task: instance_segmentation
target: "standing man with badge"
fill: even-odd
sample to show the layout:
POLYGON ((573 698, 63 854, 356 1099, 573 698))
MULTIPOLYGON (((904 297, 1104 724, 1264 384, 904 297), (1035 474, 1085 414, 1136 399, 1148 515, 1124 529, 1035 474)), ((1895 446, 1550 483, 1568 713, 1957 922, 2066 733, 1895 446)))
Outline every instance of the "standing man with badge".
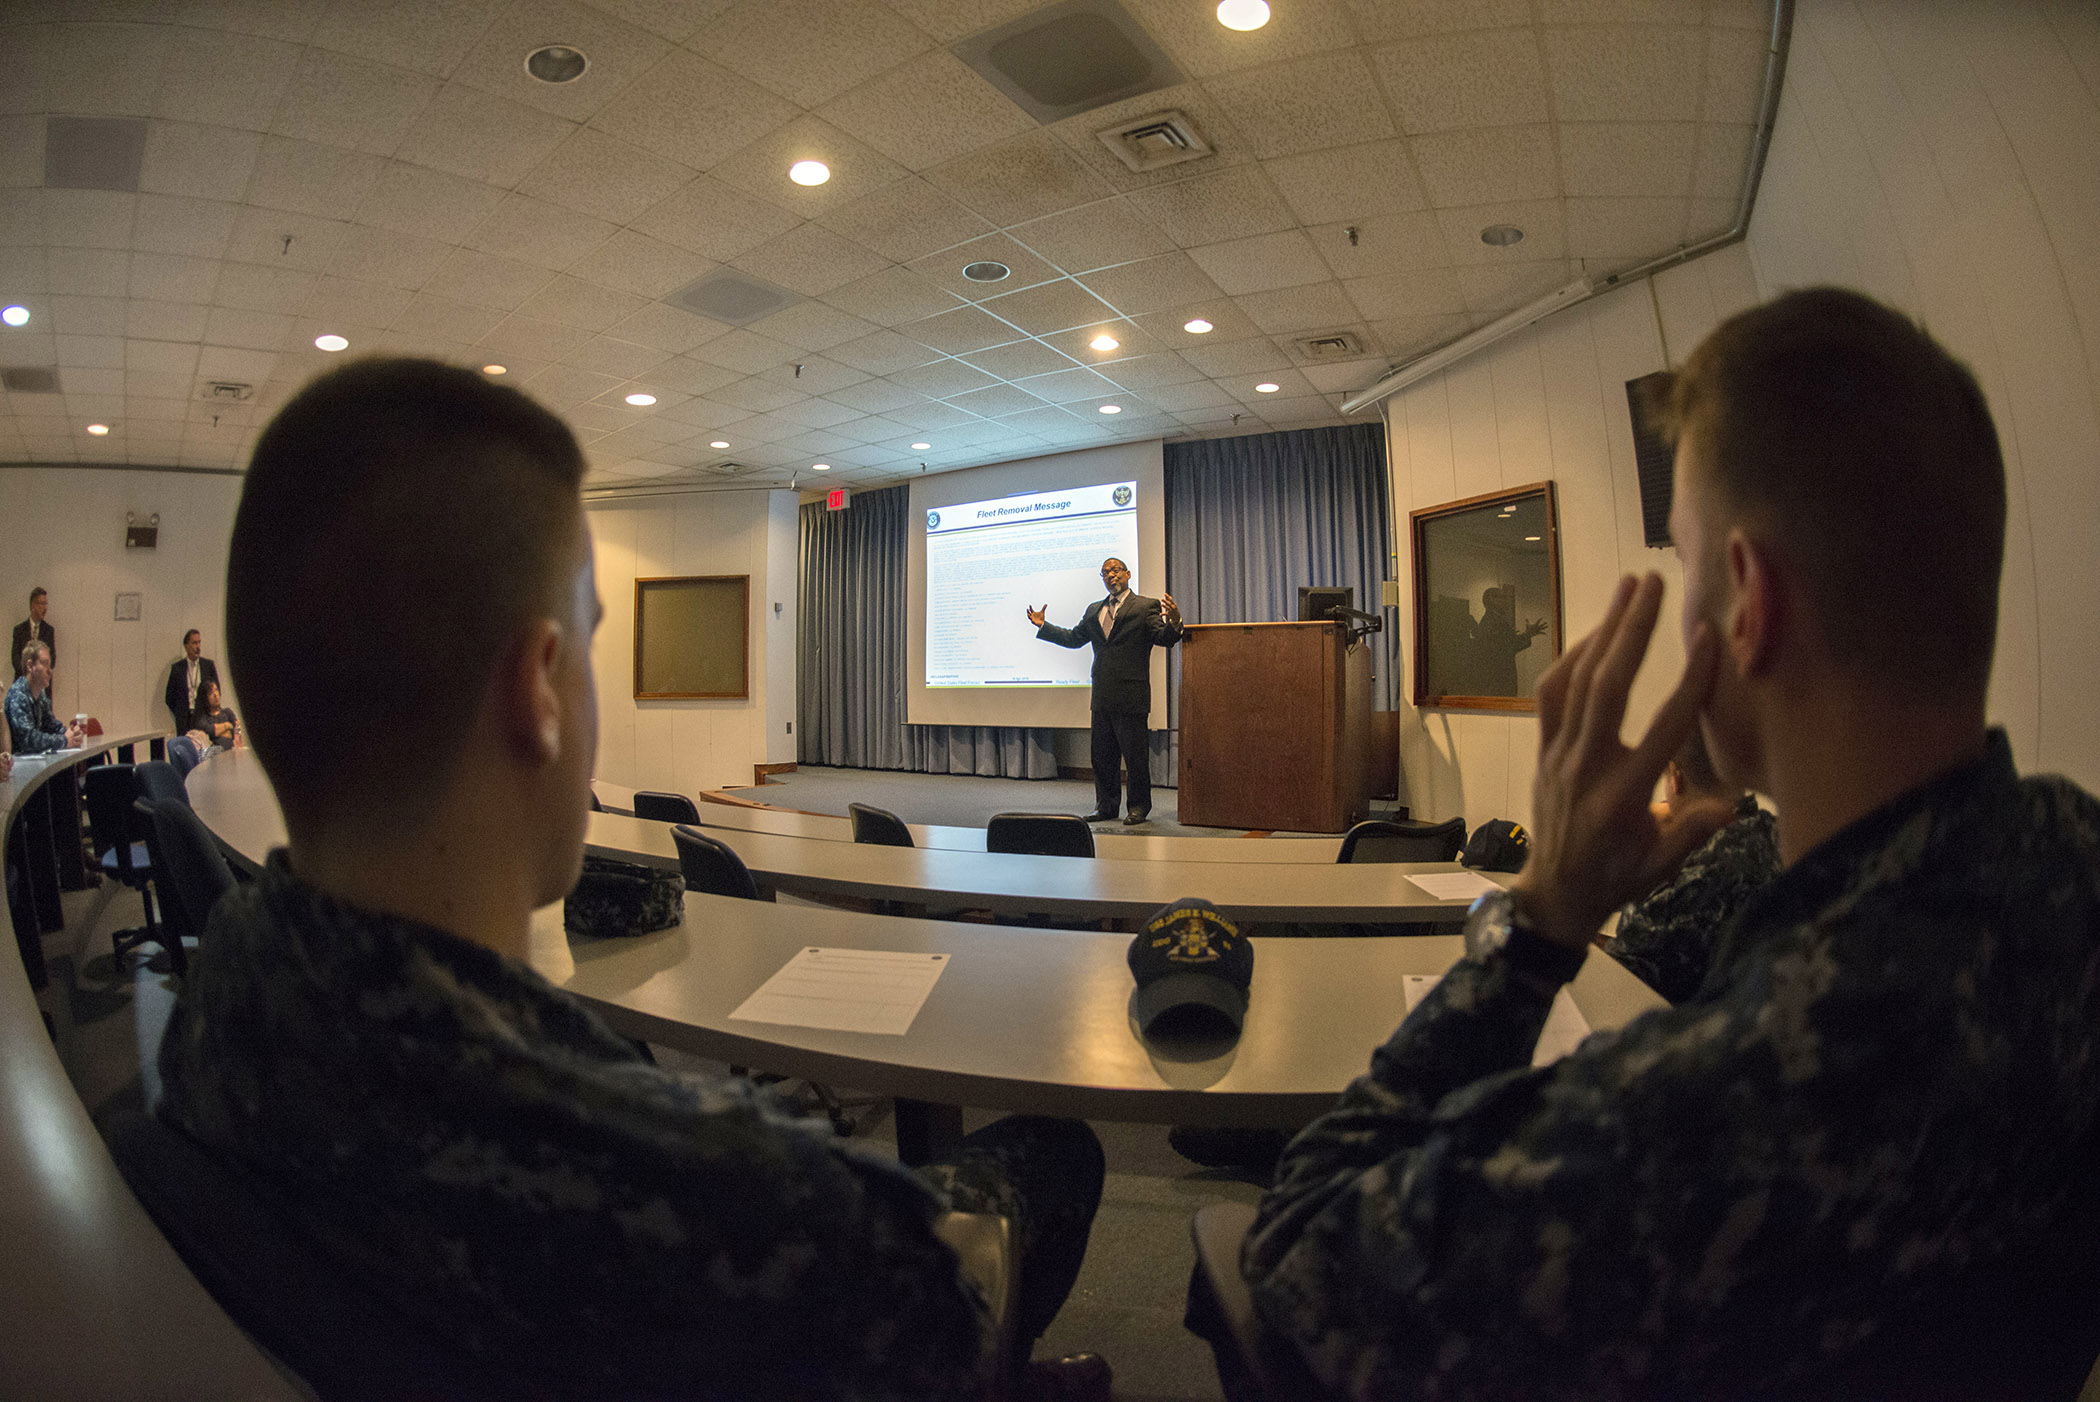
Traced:
POLYGON ((35 587, 29 595, 29 617, 14 626, 9 653, 14 667, 14 678, 19 679, 25 675, 25 666, 22 660, 24 649, 31 643, 42 642, 49 651, 54 665, 56 656, 55 629, 45 620, 48 609, 48 593, 43 587, 35 587))
POLYGON ((200 694, 206 681, 217 683, 219 679, 214 659, 202 657, 201 631, 191 628, 183 636, 183 658, 171 664, 164 699, 178 735, 190 730, 200 703, 200 694))
POLYGON ((1119 808, 1117 765, 1128 767, 1128 807, 1122 822, 1134 826, 1148 819, 1151 803, 1147 717, 1151 705, 1150 651, 1153 646, 1170 646, 1184 636, 1181 615, 1170 594, 1155 599, 1133 593, 1130 573, 1122 560, 1112 557, 1104 561, 1100 573, 1109 595, 1088 608, 1075 628, 1067 629, 1047 622, 1047 606, 1025 611, 1039 638, 1073 650, 1088 644, 1094 648, 1092 675, 1092 757, 1097 793, 1095 811, 1087 816, 1087 822, 1114 822, 1119 808))

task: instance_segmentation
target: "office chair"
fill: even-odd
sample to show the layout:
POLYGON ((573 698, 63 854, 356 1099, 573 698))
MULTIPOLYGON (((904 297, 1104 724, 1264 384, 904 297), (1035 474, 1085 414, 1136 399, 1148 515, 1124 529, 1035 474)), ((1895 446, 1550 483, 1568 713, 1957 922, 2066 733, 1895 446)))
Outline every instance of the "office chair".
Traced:
POLYGON ((640 819, 664 822, 698 824, 700 819, 697 807, 693 800, 685 795, 654 791, 637 791, 634 797, 634 816, 640 819))
POLYGON ((1442 823, 1415 821, 1370 820, 1357 823, 1346 834, 1336 860, 1338 864, 1376 862, 1423 862, 1456 860, 1466 841, 1465 819, 1461 816, 1442 823))
POLYGON ((1084 819, 1075 815, 1028 813, 1004 813, 993 816, 987 823, 987 852, 1093 858, 1095 853, 1093 832, 1084 819))
POLYGON ((179 941, 185 937, 202 939, 212 909, 220 898, 237 883, 212 834, 189 807, 179 802, 141 800, 134 806, 144 818, 164 919, 179 941))
POLYGON ((904 847, 915 847, 912 836, 903 821, 894 812, 858 802, 849 804, 849 813, 852 820, 854 841, 858 843, 904 847))
POLYGON ((112 938, 112 957, 118 961, 149 940, 168 950, 171 967, 178 975, 186 971, 186 956, 178 934, 170 931, 158 917, 151 887, 157 867, 149 846, 150 836, 132 808, 141 791, 136 765, 104 764, 85 768, 82 777, 94 851, 101 873, 140 893, 146 924, 115 932, 112 938))
POLYGON ((173 801, 185 806, 190 805, 184 779, 173 764, 167 761, 146 761, 136 766, 140 789, 140 796, 152 802, 173 801))
MULTIPOLYGON (((722 841, 681 823, 671 829, 688 890, 749 900, 762 899, 756 882, 739 856, 722 841)), ((850 1136, 856 1127, 846 1105, 829 1086, 812 1081, 803 1082, 811 1096, 822 1106, 837 1135, 850 1136)), ((788 1080, 784 1077, 763 1075, 752 1078, 762 1084, 777 1084, 788 1080)), ((748 1068, 732 1065, 731 1072, 741 1075, 748 1074, 748 1068)), ((880 1101, 861 1102, 874 1105, 880 1101)))
POLYGON ((1197 1210, 1190 1224, 1197 1259, 1189 1307, 1189 1327, 1213 1344, 1224 1395, 1247 1402, 1311 1402, 1327 1395, 1288 1343, 1268 1334, 1255 1312, 1251 1292, 1239 1270, 1241 1243, 1257 1217, 1252 1204, 1220 1201, 1197 1210))

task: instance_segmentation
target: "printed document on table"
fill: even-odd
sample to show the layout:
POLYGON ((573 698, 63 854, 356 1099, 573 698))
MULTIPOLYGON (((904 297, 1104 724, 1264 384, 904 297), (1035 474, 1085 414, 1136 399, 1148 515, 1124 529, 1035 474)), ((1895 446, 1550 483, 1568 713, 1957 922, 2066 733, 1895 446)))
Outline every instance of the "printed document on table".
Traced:
MULTIPOLYGON (((1568 988, 1564 986, 1557 992, 1538 1041, 1531 1064, 1535 1067, 1545 1065, 1571 1052, 1592 1030, 1572 999, 1568 988)), ((1441 975, 1406 975, 1404 986, 1407 1010, 1411 1014, 1422 998, 1440 981, 1441 975)))
POLYGON ((947 965, 949 955, 811 947, 797 953, 730 1015, 731 1019, 842 1031, 904 1036, 947 965))
POLYGON ((1436 899, 1473 899, 1480 895, 1501 889, 1497 884, 1475 873, 1469 872, 1411 874, 1406 878, 1436 899))

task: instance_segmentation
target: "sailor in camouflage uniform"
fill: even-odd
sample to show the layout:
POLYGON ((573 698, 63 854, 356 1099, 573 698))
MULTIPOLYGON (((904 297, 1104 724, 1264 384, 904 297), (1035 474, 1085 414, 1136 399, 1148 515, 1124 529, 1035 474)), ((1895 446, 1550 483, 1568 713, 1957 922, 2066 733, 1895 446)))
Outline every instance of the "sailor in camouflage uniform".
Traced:
POLYGON ((577 484, 583 464, 566 429, 517 393, 429 362, 371 360, 320 378, 288 403, 257 446, 234 529, 227 590, 229 662, 249 698, 253 740, 283 806, 291 845, 215 909, 161 1044, 162 1116, 251 1182, 351 1277, 498 1374, 527 1379, 532 1396, 942 1400, 982 1395, 990 1341, 986 1312, 933 1223, 946 1206, 1009 1216, 1020 1243, 1017 1337, 1024 1356, 1072 1287, 1103 1181, 1100 1146, 1082 1123, 1013 1117, 967 1137, 956 1160, 915 1173, 785 1111, 747 1081, 671 1075, 523 963, 532 913, 576 881, 597 735, 588 641, 601 615, 577 484), (408 617, 435 634, 418 682, 430 721, 405 737, 353 691, 336 700, 324 678, 382 670, 403 640, 370 620, 408 617))
POLYGON ((1698 989, 1712 965, 1714 946, 1738 910, 1779 872, 1774 816, 1760 807, 1754 795, 1729 792, 1714 771, 1702 739, 1695 731, 1671 764, 1664 778, 1667 801, 1674 807, 1698 798, 1731 798, 1735 805, 1732 820, 1691 856, 1667 882, 1623 910, 1613 939, 1603 944, 1606 951, 1671 1003, 1684 1001, 1698 989))
POLYGON ((2100 1344, 2100 937, 2100 803, 2061 778, 2020 778, 2004 733, 1984 727, 2004 520, 2004 478, 1987 409, 1972 377, 1908 320, 1856 294, 1824 289, 1790 294, 1726 322, 1679 372, 1672 411, 1678 448, 1672 530, 1685 566, 1686 673, 1634 748, 1618 739, 1628 696, 1661 607, 1661 579, 1623 580, 1601 625, 1542 682, 1533 855, 1513 892, 1482 898, 1468 923, 1468 953, 1373 1055, 1369 1072, 1287 1148, 1240 1262, 1260 1316, 1331 1394, 1350 1398, 2071 1397, 2100 1344), (1646 801, 1665 762, 1697 725, 1729 783, 1773 795, 1784 868, 1716 942, 1711 974, 1684 1003, 1590 1038, 1557 1064, 1528 1066, 1555 992, 1575 975, 1602 920, 1729 820, 1719 800, 1656 816, 1646 801))

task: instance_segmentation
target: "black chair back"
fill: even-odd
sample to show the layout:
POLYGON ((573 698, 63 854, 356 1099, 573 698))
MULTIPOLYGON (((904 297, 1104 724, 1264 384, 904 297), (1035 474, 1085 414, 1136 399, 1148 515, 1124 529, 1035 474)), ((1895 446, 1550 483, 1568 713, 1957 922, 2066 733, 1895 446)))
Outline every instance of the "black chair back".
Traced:
POLYGON ((201 939, 215 903, 237 882, 212 833, 188 806, 180 803, 141 801, 138 807, 149 819, 149 839, 165 918, 177 934, 201 939))
POLYGON ((722 841, 681 823, 671 829, 688 890, 752 900, 762 899, 756 882, 739 856, 722 841))
POLYGON ((907 827, 894 812, 861 803, 849 803, 849 812, 852 820, 854 841, 858 843, 912 848, 915 844, 907 827))
POLYGON ((1095 856, 1094 834, 1085 820, 1077 815, 1028 813, 1004 813, 992 817, 987 826, 987 851, 994 852, 1091 858, 1095 856))
POLYGON ((654 821, 697 824, 700 820, 697 806, 691 798, 681 794, 652 791, 637 791, 634 797, 634 814, 637 818, 654 821))
POLYGON ((133 846, 144 841, 143 824, 137 820, 132 807, 140 795, 137 766, 128 764, 104 764, 83 769, 82 777, 94 855, 104 868, 128 886, 142 887, 149 873, 141 869, 133 846), (114 864, 106 859, 114 855, 114 864))
POLYGON ((1354 825, 1345 836, 1337 858, 1338 863, 1415 862, 1453 861, 1458 857, 1466 838, 1465 819, 1458 817, 1442 823, 1411 821, 1368 820, 1354 825))
POLYGON ((135 765, 141 797, 153 802, 173 801, 188 807, 189 799, 184 780, 173 765, 166 761, 149 761, 135 765))
POLYGON ((605 812, 602 803, 593 790, 588 794, 590 811, 597 812, 605 812))

